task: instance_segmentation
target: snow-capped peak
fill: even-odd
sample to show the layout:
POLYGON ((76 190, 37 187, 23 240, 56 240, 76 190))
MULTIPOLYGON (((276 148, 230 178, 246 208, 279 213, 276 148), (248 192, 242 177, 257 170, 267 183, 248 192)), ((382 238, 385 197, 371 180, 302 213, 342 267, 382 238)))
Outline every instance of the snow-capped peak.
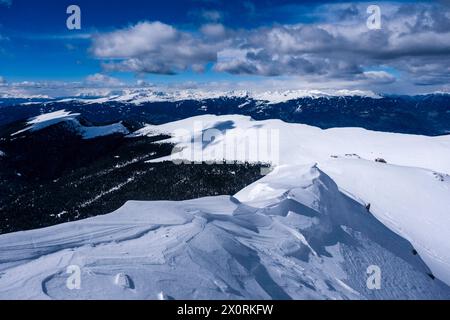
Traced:
MULTIPOLYGON (((93 95, 91 91, 89 95, 80 94, 75 100, 86 103, 100 103, 113 102, 133 104, 139 105, 139 104, 155 102, 173 102, 189 100, 201 100, 225 98, 246 98, 271 104, 284 102, 307 97, 313 98, 326 97, 359 96, 374 98, 380 98, 380 96, 370 91, 352 90, 330 90, 326 91, 312 90, 297 90, 275 91, 257 91, 235 90, 229 91, 207 90, 194 89, 178 90, 159 90, 151 88, 130 88, 128 89, 116 90, 108 92, 100 92, 93 98, 85 98, 93 95)), ((67 102, 68 98, 60 102, 67 102)))

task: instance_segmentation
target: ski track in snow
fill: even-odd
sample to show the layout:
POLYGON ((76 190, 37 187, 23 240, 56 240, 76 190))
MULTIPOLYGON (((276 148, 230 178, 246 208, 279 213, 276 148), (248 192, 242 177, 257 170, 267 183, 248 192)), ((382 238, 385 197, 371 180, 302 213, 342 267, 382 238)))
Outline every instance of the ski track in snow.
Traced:
MULTIPOLYGON (((446 174, 450 173, 450 136, 428 137, 373 132, 355 128, 322 130, 309 126, 288 124, 275 120, 257 122, 242 116, 202 116, 160 126, 150 126, 141 130, 139 134, 169 133, 175 128, 193 129, 192 122, 200 120, 210 127, 232 120, 231 128, 249 128, 256 125, 280 130, 280 163, 274 172, 245 188, 232 197, 222 196, 185 201, 128 202, 121 208, 111 214, 37 230, 0 235, 0 299, 301 299, 450 299, 450 241, 449 237, 450 223, 450 180, 446 174), (382 271, 381 290, 368 290, 366 269, 372 265, 378 265, 382 271), (81 290, 69 290, 65 284, 70 275, 65 272, 69 265, 79 265, 81 273, 81 290), (376 158, 386 159, 387 164, 374 162, 376 158), (429 273, 436 275, 439 279, 431 280, 429 273), (412 255, 413 247, 420 255, 412 255), (370 203, 370 213, 365 207, 370 203)), ((181 148, 187 148, 198 132, 172 140, 181 148)), ((212 144, 196 146, 212 154, 211 149, 224 147, 220 139, 212 144)))

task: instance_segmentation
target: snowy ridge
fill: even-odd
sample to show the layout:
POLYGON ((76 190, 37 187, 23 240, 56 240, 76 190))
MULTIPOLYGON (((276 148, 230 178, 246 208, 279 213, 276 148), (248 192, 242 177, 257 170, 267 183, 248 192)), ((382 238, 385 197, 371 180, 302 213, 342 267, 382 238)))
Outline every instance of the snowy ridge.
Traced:
MULTIPOLYGON (((248 135, 242 133, 253 129, 262 130, 278 130, 280 138, 278 165, 297 165, 317 163, 319 168, 335 180, 341 189, 363 205, 371 204, 371 212, 395 232, 414 243, 423 258, 438 277, 450 284, 450 217, 448 209, 450 205, 450 179, 438 178, 450 174, 450 136, 431 137, 377 132, 356 128, 340 128, 324 130, 306 125, 285 123, 279 120, 256 121, 244 116, 214 116, 207 115, 187 119, 159 126, 148 126, 140 130, 137 134, 150 135, 161 133, 170 134, 183 127, 189 134, 174 137, 167 141, 175 143, 180 152, 155 161, 180 159, 198 160, 192 156, 201 154, 204 161, 228 159, 246 161, 245 151, 248 141, 248 135), (224 123, 227 127, 226 131, 236 145, 236 149, 241 151, 231 155, 226 153, 227 135, 215 137, 214 143, 204 144, 200 138, 204 130, 222 127, 224 123), (375 162, 381 158, 388 163, 375 162)), ((263 162, 271 162, 271 158, 265 158, 263 153, 259 159, 263 162)))
POLYGON ((59 110, 54 112, 40 115, 31 119, 27 123, 28 127, 25 128, 12 134, 12 136, 18 135, 24 132, 29 131, 34 132, 32 131, 37 131, 58 123, 66 121, 74 121, 81 114, 77 113, 72 113, 65 110, 59 110))
POLYGON ((116 133, 120 133, 125 135, 130 132, 120 123, 103 126, 97 126, 89 127, 81 125, 77 118, 81 115, 78 113, 72 113, 65 110, 59 110, 54 112, 40 115, 31 119, 27 122, 27 127, 10 135, 15 136, 28 131, 32 132, 44 129, 53 125, 64 122, 71 126, 72 129, 76 131, 85 139, 90 139, 102 136, 104 136, 116 133))
MULTIPOLYGON (((139 105, 144 103, 159 102, 174 102, 188 100, 201 100, 225 98, 245 98, 265 102, 270 104, 279 103, 306 97, 315 98, 321 97, 352 96, 364 96, 374 98, 380 98, 380 96, 370 91, 352 90, 331 90, 327 91, 311 90, 264 91, 256 91, 252 92, 242 90, 224 91, 210 90, 212 91, 194 90, 169 90, 159 91, 155 89, 145 88, 134 88, 130 89, 114 90, 108 93, 103 90, 98 92, 98 98, 85 98, 80 94, 80 98, 69 98, 58 101, 61 102, 75 101, 88 104, 113 102, 139 105)), ((90 93, 91 96, 96 94, 90 93)))
MULTIPOLYGON (((289 124, 278 120, 256 121, 244 116, 211 116, 207 115, 156 126, 147 126, 134 134, 140 135, 170 134, 183 127, 185 133, 167 140, 176 144, 181 152, 172 156, 176 159, 190 159, 190 150, 202 151, 203 160, 223 160, 224 137, 219 137, 212 143, 205 144, 198 138, 208 128, 220 129, 223 133, 254 128, 280 130, 280 158, 273 172, 232 196, 221 196, 182 201, 127 202, 123 207, 111 214, 37 230, 0 235, 0 299, 274 299, 450 299, 450 214, 450 136, 431 137, 374 132, 357 128, 330 129, 326 130, 299 124, 289 124), (382 272, 381 289, 372 291, 367 286, 367 270, 368 266, 378 266, 382 272), (68 266, 78 266, 81 271, 81 290, 69 290, 66 285, 68 266)), ((245 148, 246 136, 237 135, 237 148, 245 148)))
MULTIPOLYGON (((279 164, 307 164, 339 157, 350 158, 359 158, 373 161, 381 157, 390 164, 430 169, 443 173, 450 173, 450 135, 433 137, 372 131, 359 128, 336 128, 323 130, 319 128, 302 124, 288 123, 278 120, 255 121, 251 117, 239 115, 222 116, 208 115, 203 115, 161 125, 149 125, 136 132, 135 135, 152 135, 161 133, 171 135, 177 132, 187 132, 187 134, 179 134, 166 141, 175 143, 180 150, 187 150, 158 160, 186 159, 194 161, 191 149, 202 155, 204 161, 213 160, 219 161, 230 156, 224 152, 224 145, 227 137, 233 137, 237 150, 245 150, 251 133, 258 133, 275 131, 279 132, 279 164), (209 129, 219 129, 225 134, 215 137, 214 143, 204 144, 201 138, 203 133, 209 129)), ((260 162, 268 162, 272 160, 270 156, 262 153, 257 155, 260 162)), ((239 156, 235 160, 246 161, 245 152, 237 152, 231 156, 239 156)))
POLYGON ((0 298, 55 299, 73 298, 94 299, 159 299, 161 295, 169 299, 379 299, 385 298, 445 299, 450 297, 450 288, 439 281, 433 281, 426 274, 428 270, 419 257, 411 255, 411 245, 393 233, 370 215, 363 206, 342 194, 332 180, 315 166, 283 166, 276 175, 270 175, 240 192, 235 197, 223 196, 179 202, 130 202, 112 214, 43 229, 0 236, 0 298), (366 267, 372 264, 379 265, 385 273, 382 290, 369 290, 366 285, 366 267), (67 266, 79 266, 82 273, 81 290, 69 290, 66 286, 67 266), (277 191, 271 194, 263 194, 261 199, 250 195, 262 184, 274 187, 277 191))

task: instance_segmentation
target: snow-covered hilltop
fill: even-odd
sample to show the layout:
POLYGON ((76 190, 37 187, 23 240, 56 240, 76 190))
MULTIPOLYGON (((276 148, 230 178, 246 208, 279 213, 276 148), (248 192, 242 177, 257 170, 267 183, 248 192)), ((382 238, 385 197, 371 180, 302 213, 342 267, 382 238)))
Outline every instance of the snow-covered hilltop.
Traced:
MULTIPOLYGON (((450 299, 450 283, 450 136, 432 137, 386 133, 350 128, 324 130, 300 124, 288 124, 278 120, 256 121, 244 116, 213 116, 207 115, 156 126, 147 126, 134 135, 150 135, 185 132, 170 139, 181 150, 170 158, 194 160, 188 156, 201 152, 203 160, 245 160, 223 152, 226 146, 226 135, 253 129, 278 131, 279 137, 279 157, 273 172, 235 194, 184 201, 130 202, 111 214, 37 230, 0 235, 0 298, 63 299, 73 298, 94 299, 310 299, 450 299), (381 288, 369 289, 367 269, 374 266, 381 270, 381 288), (80 288, 71 290, 67 287, 68 271, 76 268, 81 271, 80 288), (205 142, 201 136, 212 127, 218 136, 205 142)), ((234 135, 237 149, 244 149, 248 142, 246 134, 234 135)))
POLYGON ((443 299, 450 297, 450 288, 427 275, 428 269, 418 257, 412 254, 412 246, 380 223, 361 205, 341 193, 333 181, 315 166, 281 167, 277 175, 269 176, 243 190, 234 197, 224 196, 180 202, 130 202, 112 214, 38 230, 0 236, 0 298, 55 299, 79 298, 88 299, 158 299, 162 296, 172 299, 360 299, 376 298, 443 299), (369 290, 366 285, 367 267, 375 264, 382 269, 382 286, 380 290, 369 290), (67 288, 67 267, 81 269, 80 290, 67 288))
POLYGON ((275 165, 293 165, 317 163, 320 168, 338 183, 339 187, 347 194, 364 205, 371 204, 371 211, 377 218, 416 246, 422 257, 434 267, 433 271, 450 284, 450 177, 450 136, 431 137, 377 132, 356 128, 339 128, 326 130, 299 124, 288 124, 278 120, 256 121, 244 116, 199 116, 159 126, 148 126, 137 133, 147 135, 176 132, 182 128, 186 129, 185 133, 170 139, 181 151, 161 160, 187 159, 194 161, 206 161, 228 159, 247 161, 249 142, 253 145, 257 144, 255 137, 264 144, 257 147, 264 147, 268 133, 277 132, 279 145, 274 145, 277 157, 271 157, 269 153, 258 153, 258 160, 262 162, 272 162, 276 161, 275 165), (206 142, 199 138, 209 129, 215 129, 216 136, 208 138, 206 142), (229 145, 233 145, 234 152, 227 152, 229 145), (217 128, 224 128, 225 133, 217 132, 217 128))

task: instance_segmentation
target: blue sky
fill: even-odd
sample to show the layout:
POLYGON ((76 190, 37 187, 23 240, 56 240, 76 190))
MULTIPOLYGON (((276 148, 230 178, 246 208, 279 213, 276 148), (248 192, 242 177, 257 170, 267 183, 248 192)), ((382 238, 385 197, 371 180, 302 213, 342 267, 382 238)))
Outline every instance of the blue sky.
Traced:
MULTIPOLYGON (((101 71, 99 62, 89 53, 90 39, 83 37, 87 34, 110 31, 128 26, 143 21, 160 21, 187 30, 195 30, 208 20, 203 15, 218 13, 221 22, 231 28, 252 28, 277 23, 298 22, 303 21, 310 22, 313 18, 308 15, 321 1, 230 1, 200 0, 188 1, 182 0, 152 1, 136 0, 118 1, 97 0, 93 1, 77 0, 41 0, 37 1, 25 0, 11 0, 10 5, 0 6, 0 33, 9 40, 3 42, 0 63, 1 76, 14 81, 59 80, 79 80, 87 75, 101 71), (72 4, 80 5, 82 15, 82 29, 78 31, 68 31, 66 25, 66 8, 72 4), (296 7, 293 13, 292 7, 296 7)), ((200 75, 187 72, 176 78, 161 76, 151 79, 163 81, 195 80, 200 75)), ((207 80, 214 78, 230 78, 224 75, 214 73, 200 78, 207 80)), ((130 79, 130 75, 120 74, 116 76, 130 79)))
POLYGON ((147 83, 185 86, 222 83, 232 88, 234 84, 241 89, 247 86, 282 87, 286 84, 295 89, 295 82, 301 87, 335 87, 383 91, 413 92, 447 90, 449 78, 444 73, 449 70, 449 43, 448 2, 377 1, 383 17, 381 30, 367 30, 366 24, 368 3, 353 1, 309 1, 279 0, 238 1, 202 0, 185 1, 177 0, 154 1, 132 0, 122 1, 0 0, 0 82, 17 85, 21 82, 60 82, 93 85, 119 86, 135 84, 138 79, 147 83), (68 30, 66 26, 66 9, 71 3, 81 7, 81 30, 68 30), (422 44, 414 42, 420 37, 422 44))

